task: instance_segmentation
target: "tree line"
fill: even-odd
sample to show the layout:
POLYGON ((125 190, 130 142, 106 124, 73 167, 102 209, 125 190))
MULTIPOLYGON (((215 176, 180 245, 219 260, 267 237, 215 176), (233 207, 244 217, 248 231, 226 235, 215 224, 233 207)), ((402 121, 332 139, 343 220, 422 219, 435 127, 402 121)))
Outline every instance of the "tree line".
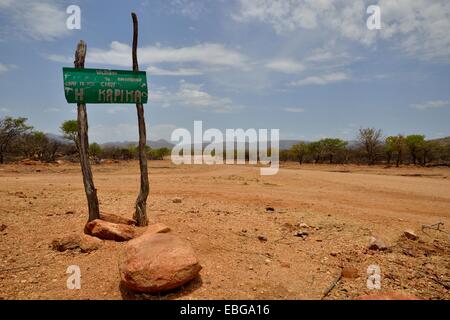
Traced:
MULTIPOLYGON (((289 149, 280 151, 280 161, 295 161, 299 163, 352 163, 373 165, 379 163, 398 166, 405 164, 423 165, 440 164, 448 165, 450 161, 450 142, 445 143, 437 140, 426 140, 426 136, 418 134, 389 136, 383 137, 381 129, 369 128, 361 128, 353 144, 337 138, 326 138, 310 142, 298 142, 289 149)), ((61 158, 73 161, 78 161, 78 133, 76 120, 68 120, 61 123, 60 130, 65 142, 51 138, 42 132, 34 130, 32 126, 28 124, 26 118, 5 117, 0 119, 0 163, 25 159, 29 159, 47 162, 52 162, 61 158)), ((94 162, 99 162, 103 159, 126 160, 137 159, 138 149, 136 144, 131 144, 127 146, 102 146, 94 142, 89 145, 89 157, 94 162)), ((147 146, 146 151, 149 160, 160 160, 171 154, 171 150, 167 148, 154 149, 147 146)))
POLYGON ((284 150, 280 151, 280 161, 296 161, 300 163, 352 163, 373 165, 379 163, 398 166, 402 164, 412 164, 425 166, 431 164, 443 164, 448 165, 450 161, 450 144, 435 140, 426 140, 425 135, 416 134, 408 135, 400 135, 383 137, 382 130, 373 128, 360 128, 355 142, 351 144, 338 138, 325 138, 317 141, 309 142, 300 142, 294 145, 288 150, 284 150))
MULTIPOLYGON (((76 120, 68 120, 63 122, 60 127, 61 134, 65 141, 52 138, 40 131, 35 130, 32 126, 27 123, 27 118, 21 117, 16 118, 10 117, 0 118, 0 164, 10 161, 14 161, 26 159, 48 162, 53 162, 61 158, 73 161, 78 161, 78 129, 76 120)), ((136 143, 124 147, 112 146, 102 146, 95 142, 90 144, 89 149, 89 156, 92 161, 98 163, 103 159, 126 160, 137 159, 138 148, 136 143)), ((146 150, 148 160, 161 160, 166 156, 170 154, 171 150, 167 148, 151 148, 147 145, 146 150)))

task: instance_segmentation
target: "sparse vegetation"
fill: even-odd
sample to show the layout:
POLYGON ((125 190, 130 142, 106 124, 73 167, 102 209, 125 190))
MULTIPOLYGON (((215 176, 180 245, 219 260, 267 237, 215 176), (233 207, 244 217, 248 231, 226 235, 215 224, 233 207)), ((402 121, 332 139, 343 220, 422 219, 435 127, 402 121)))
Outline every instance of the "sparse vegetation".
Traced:
MULTIPOLYGON (((382 164, 399 166, 403 164, 429 166, 450 163, 450 143, 447 139, 435 140, 427 140, 424 135, 415 134, 406 136, 400 134, 383 138, 381 130, 373 128, 360 128, 356 142, 349 142, 336 138, 331 137, 309 142, 300 141, 287 150, 280 150, 280 161, 294 161, 300 164, 307 163, 354 164, 382 164)), ((8 155, 7 161, 25 159, 29 159, 47 162, 51 162, 61 158, 77 161, 77 151, 78 137, 76 120, 68 120, 63 122, 60 127, 63 137, 69 143, 65 143, 40 131, 33 131, 31 126, 26 123, 27 118, 18 118, 6 117, 0 120, 0 160, 2 164, 8 155)), ((137 159, 137 144, 130 144, 126 146, 108 145, 103 145, 93 142, 89 148, 89 155, 93 161, 98 162, 103 159, 124 160, 132 160, 137 159)), ((148 160, 161 160, 170 155, 171 149, 166 147, 160 148, 145 147, 148 160)), ((249 160, 248 149, 245 154, 245 160, 249 160)), ((223 156, 226 157, 226 149, 223 156)), ((235 149, 235 159, 237 154, 235 149)))

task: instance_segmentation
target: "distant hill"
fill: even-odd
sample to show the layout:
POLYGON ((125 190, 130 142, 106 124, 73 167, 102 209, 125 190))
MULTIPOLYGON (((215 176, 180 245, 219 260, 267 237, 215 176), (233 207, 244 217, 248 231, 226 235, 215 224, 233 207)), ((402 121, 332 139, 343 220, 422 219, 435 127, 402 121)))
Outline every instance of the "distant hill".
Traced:
POLYGON ((56 141, 63 144, 70 144, 71 142, 67 140, 63 137, 59 135, 51 133, 46 133, 45 136, 50 140, 56 141))
MULTIPOLYGON (((155 149, 164 148, 168 148, 170 149, 175 145, 163 139, 158 139, 160 140, 152 141, 148 140, 147 143, 150 147, 155 149)), ((136 141, 124 141, 120 142, 109 142, 101 144, 99 144, 103 147, 126 147, 130 145, 136 145, 139 143, 136 141)))
POLYGON ((443 137, 445 138, 434 139, 430 141, 435 141, 441 143, 445 145, 450 146, 450 137, 443 137))
MULTIPOLYGON (((170 149, 175 145, 163 139, 158 139, 160 140, 152 141, 148 140, 146 144, 153 148, 157 149, 165 147, 170 149)), ((139 143, 136 141, 123 141, 121 142, 110 142, 99 144, 103 147, 126 147, 130 145, 136 145, 139 143)), ((63 136, 51 133, 47 133, 45 134, 48 139, 56 141, 63 144, 70 144, 71 142, 65 139, 63 136)))

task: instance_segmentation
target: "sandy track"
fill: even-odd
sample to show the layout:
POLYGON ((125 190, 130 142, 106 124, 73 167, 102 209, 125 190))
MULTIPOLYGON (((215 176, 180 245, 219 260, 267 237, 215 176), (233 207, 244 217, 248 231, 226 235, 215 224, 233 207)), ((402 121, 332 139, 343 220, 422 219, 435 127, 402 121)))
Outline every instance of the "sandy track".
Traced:
MULTIPOLYGON (((290 163, 275 176, 259 176, 259 168, 246 166, 174 166, 167 162, 150 162, 151 191, 149 201, 150 219, 168 224, 179 235, 192 243, 203 265, 201 277, 184 288, 162 296, 144 298, 232 298, 267 298, 314 299, 321 298, 325 289, 345 264, 358 267, 360 277, 356 279, 343 279, 328 298, 352 298, 367 292, 365 274, 368 264, 380 264, 384 277, 383 285, 385 289, 410 292, 425 298, 449 298, 448 291, 431 279, 432 275, 448 281, 450 262, 446 234, 437 232, 421 236, 422 244, 399 243, 401 232, 408 228, 420 230, 420 225, 441 221, 450 226, 450 170, 413 168, 390 169, 342 166, 306 166, 302 168, 290 163), (366 250, 367 240, 372 233, 382 234, 395 246, 390 252, 374 253, 366 250), (293 236, 302 222, 311 226, 306 240, 293 236), (175 196, 184 198, 180 205, 171 202, 175 196), (266 212, 267 206, 275 207, 274 213, 266 212), (258 236, 266 237, 267 241, 258 241, 258 236), (429 278, 418 275, 428 271, 429 278), (429 176, 401 176, 423 174, 429 176), (422 256, 424 250, 432 254, 422 256)), ((120 290, 117 266, 117 255, 123 244, 106 241, 101 249, 90 254, 54 252, 48 247, 53 238, 66 233, 81 233, 87 216, 81 176, 77 165, 39 165, 33 166, 9 165, 0 167, 0 223, 8 226, 0 235, 0 294, 1 298, 38 299, 78 298, 101 299, 142 298, 120 290), (82 272, 82 290, 66 290, 66 267, 72 264, 80 265, 82 272), (64 214, 73 209, 76 214, 64 214)), ((138 168, 135 162, 94 166, 94 178, 99 194, 102 210, 130 217, 138 188, 138 168)))

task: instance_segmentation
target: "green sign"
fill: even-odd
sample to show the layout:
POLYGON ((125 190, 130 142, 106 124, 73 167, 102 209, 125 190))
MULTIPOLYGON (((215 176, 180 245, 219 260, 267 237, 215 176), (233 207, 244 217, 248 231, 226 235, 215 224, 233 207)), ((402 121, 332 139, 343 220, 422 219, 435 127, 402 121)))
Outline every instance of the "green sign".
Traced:
POLYGON ((67 68, 63 68, 64 84, 65 97, 68 103, 105 103, 124 104, 147 103, 148 97, 148 93, 146 73, 142 71, 138 72, 119 70, 93 69, 67 68))

